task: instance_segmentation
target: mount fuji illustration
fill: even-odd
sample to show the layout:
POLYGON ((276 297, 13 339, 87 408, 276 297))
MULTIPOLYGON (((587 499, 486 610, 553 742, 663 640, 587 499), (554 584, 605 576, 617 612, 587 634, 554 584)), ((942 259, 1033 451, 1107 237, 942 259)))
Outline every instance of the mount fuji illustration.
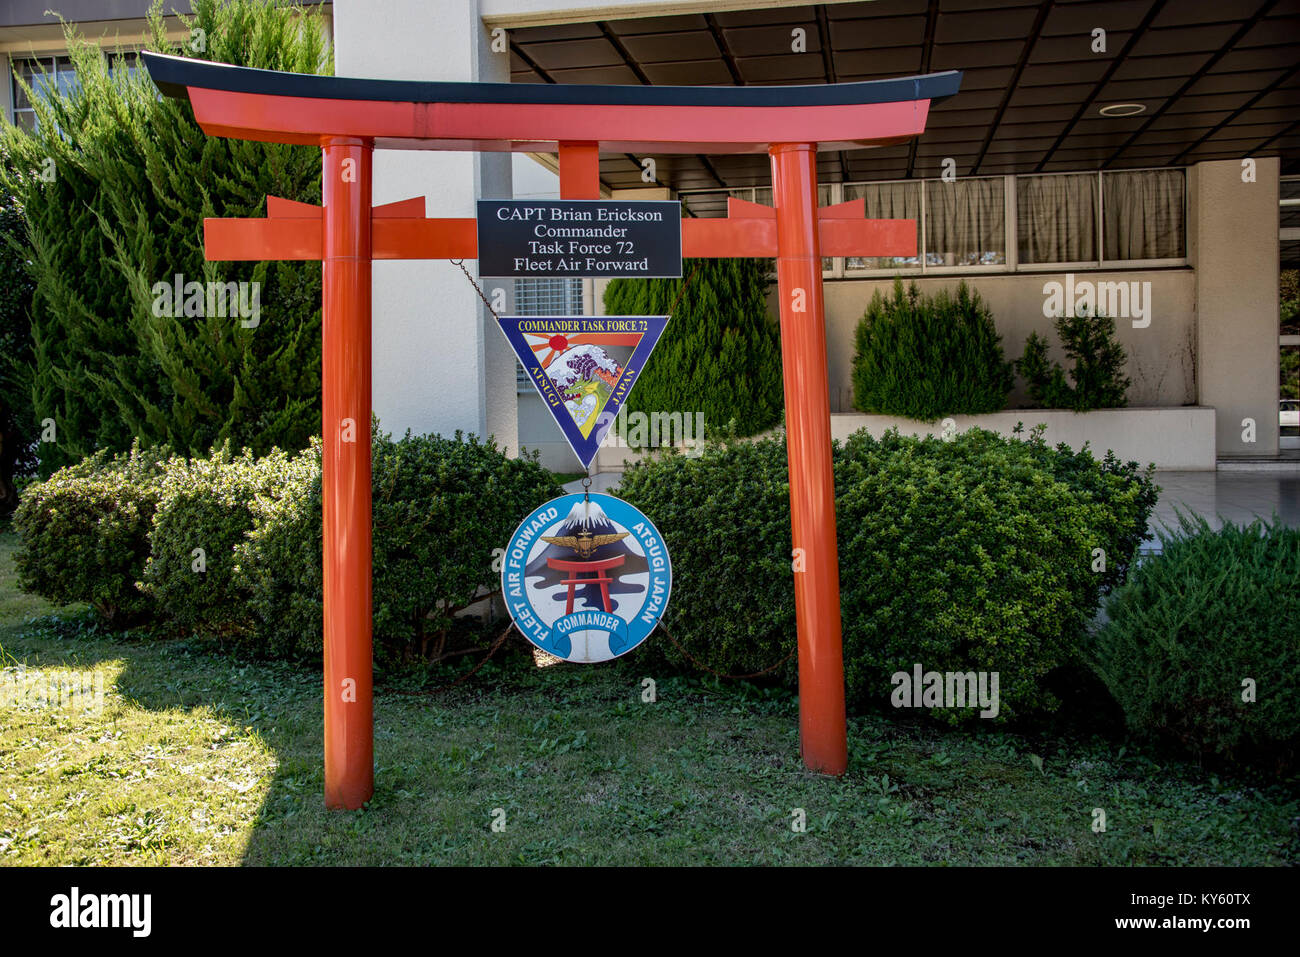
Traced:
MULTIPOLYGON (((646 558, 630 549, 625 540, 629 534, 615 525, 597 503, 586 500, 576 502, 554 533, 543 537, 548 546, 525 567, 525 578, 531 590, 550 592, 550 599, 558 604, 561 612, 567 599, 567 590, 559 584, 567 577, 567 573, 548 567, 548 558, 597 562, 623 555, 624 562, 610 573, 615 579, 609 586, 612 610, 617 613, 620 602, 612 596, 620 594, 631 595, 644 593, 645 586, 624 581, 626 577, 649 571, 646 558)), ((580 587, 575 591, 575 609, 604 610, 600 588, 594 584, 580 587)))

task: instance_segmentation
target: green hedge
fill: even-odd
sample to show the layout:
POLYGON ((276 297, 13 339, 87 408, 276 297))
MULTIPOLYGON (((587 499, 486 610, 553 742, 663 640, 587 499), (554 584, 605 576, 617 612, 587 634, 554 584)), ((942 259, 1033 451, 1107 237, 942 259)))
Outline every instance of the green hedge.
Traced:
MULTIPOLYGON (((165 458, 139 453, 110 459, 98 455, 26 488, 14 524, 22 539, 18 559, 21 586, 59 603, 87 601, 114 623, 147 613, 181 631, 234 637, 259 653, 284 657, 320 650, 322 625, 320 449, 319 442, 293 457, 277 452, 260 458, 219 449, 206 459, 165 458), (194 549, 203 548, 206 570, 196 571, 194 549)), ((375 658, 386 663, 437 652, 456 612, 499 582, 493 550, 503 548, 515 526, 533 508, 562 493, 551 474, 530 458, 510 459, 494 443, 456 438, 372 436, 375 658)))
POLYGON ((988 413, 1004 408, 1014 383, 1012 364, 1005 360, 991 314, 977 293, 961 282, 954 297, 945 289, 931 296, 922 295, 914 281, 905 289, 901 279, 896 279, 890 297, 876 291, 857 328, 852 374, 855 407, 860 411, 934 421, 946 415, 988 413))
MULTIPOLYGON (((459 433, 454 439, 408 435, 399 442, 377 435, 373 455, 373 491, 374 615, 377 657, 385 661, 422 656, 441 643, 455 611, 500 584, 492 550, 503 548, 518 522, 536 506, 562 494, 552 475, 530 458, 509 459, 491 442, 463 441, 459 433)), ((259 636, 279 655, 320 649, 322 588, 320 569, 321 511, 318 452, 312 450, 309 464, 298 464, 283 494, 261 499, 258 526, 241 552, 240 565, 251 588, 251 605, 259 619, 259 636)))
POLYGON ((258 459, 248 449, 236 457, 227 445, 213 451, 209 458, 174 458, 168 462, 161 483, 161 493, 150 536, 150 553, 144 576, 146 590, 155 596, 161 612, 171 618, 180 629, 224 630, 251 624, 252 618, 246 599, 246 583, 237 575, 236 550, 254 528, 256 502, 260 496, 271 495, 282 481, 290 458, 278 450, 258 459))
POLYGON ((1194 753, 1242 760, 1271 759, 1293 767, 1300 748, 1300 530, 1257 520, 1247 527, 1227 523, 1215 531, 1204 518, 1181 515, 1175 534, 1161 534, 1162 552, 1143 561, 1105 605, 1109 620, 1098 634, 1091 656, 1094 669, 1124 710, 1129 726, 1138 733, 1175 741, 1194 753), (1246 678, 1254 679, 1255 701, 1243 701, 1246 678))
MULTIPOLYGON (((1024 441, 973 429, 949 441, 904 437, 892 432, 879 441, 862 432, 834 449, 846 681, 850 700, 858 707, 890 700, 892 674, 920 663, 926 671, 997 671, 1000 676, 1000 719, 1056 706, 1042 679, 1057 666, 1076 662, 1084 627, 1108 589, 1119 582, 1145 532, 1156 490, 1136 465, 1047 446, 1037 434, 1024 441), (1097 547, 1107 554, 1106 571, 1093 571, 1097 547)), ((628 470, 619 493, 646 513, 663 534, 674 561, 674 591, 667 626, 692 656, 720 672, 751 674, 785 658, 795 639, 786 449, 781 440, 709 446, 697 460, 671 455, 628 470)), ((693 667, 662 637, 647 646, 667 665, 693 667)), ((936 711, 941 720, 960 722, 975 712, 936 711)), ((793 661, 781 673, 788 682, 795 678, 793 661)))
POLYGON ((130 452, 111 457, 103 451, 24 489, 12 522, 23 544, 16 556, 19 587, 57 604, 88 602, 107 623, 120 624, 153 612, 153 600, 139 588, 149 554, 149 538, 165 466, 164 454, 141 451, 137 444, 130 452))

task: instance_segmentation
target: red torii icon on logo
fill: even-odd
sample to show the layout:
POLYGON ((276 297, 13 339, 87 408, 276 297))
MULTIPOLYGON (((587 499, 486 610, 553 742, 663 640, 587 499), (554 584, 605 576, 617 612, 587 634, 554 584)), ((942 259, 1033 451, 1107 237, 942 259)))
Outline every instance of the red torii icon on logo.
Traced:
POLYGON ((599 199, 599 153, 769 153, 775 208, 730 199, 727 218, 682 221, 684 257, 766 257, 777 259, 793 545, 806 556, 805 570, 795 573, 802 756, 808 768, 831 775, 845 772, 847 749, 821 257, 917 255, 914 220, 866 220, 863 200, 817 209, 816 152, 902 143, 923 133, 931 103, 958 93, 960 71, 859 83, 770 87, 681 87, 409 82, 279 73, 146 53, 143 60, 163 94, 189 99, 199 125, 209 135, 320 146, 323 158, 322 207, 268 197, 266 219, 206 219, 204 249, 209 260, 322 260, 322 377, 325 627, 325 800, 329 807, 358 808, 373 794, 370 444, 343 440, 341 424, 371 421, 371 262, 376 259, 470 259, 478 256, 475 219, 425 218, 423 197, 375 207, 371 203, 373 149, 559 152, 561 198, 599 199))

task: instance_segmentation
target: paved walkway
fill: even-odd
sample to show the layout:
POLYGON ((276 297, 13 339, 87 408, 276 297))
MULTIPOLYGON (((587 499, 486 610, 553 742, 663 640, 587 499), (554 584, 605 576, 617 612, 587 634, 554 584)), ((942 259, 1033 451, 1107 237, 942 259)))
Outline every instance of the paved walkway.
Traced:
POLYGON ((1178 527, 1174 508, 1204 516, 1216 528, 1224 519, 1238 524, 1248 523, 1257 517, 1270 520, 1275 511, 1283 524, 1300 528, 1300 470, 1276 469, 1265 471, 1243 471, 1234 469, 1206 472, 1156 471, 1155 480, 1162 492, 1152 515, 1152 526, 1178 527))

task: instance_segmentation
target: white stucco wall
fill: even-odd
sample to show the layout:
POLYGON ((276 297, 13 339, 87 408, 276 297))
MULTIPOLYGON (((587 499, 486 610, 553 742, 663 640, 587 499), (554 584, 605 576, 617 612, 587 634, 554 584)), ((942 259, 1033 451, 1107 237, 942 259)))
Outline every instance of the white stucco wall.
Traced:
MULTIPOLYGON (((513 356, 477 295, 458 268, 446 261, 386 261, 373 264, 373 405, 383 428, 395 434, 462 431, 495 435, 499 443, 514 449, 518 446, 513 356)), ((488 50, 489 34, 480 21, 477 0, 385 0, 381 11, 368 0, 334 0, 336 74, 393 79, 508 82, 509 58, 488 50)), ((511 196, 511 155, 415 151, 375 151, 374 204, 425 195, 427 216, 473 217, 476 199, 511 196)))

